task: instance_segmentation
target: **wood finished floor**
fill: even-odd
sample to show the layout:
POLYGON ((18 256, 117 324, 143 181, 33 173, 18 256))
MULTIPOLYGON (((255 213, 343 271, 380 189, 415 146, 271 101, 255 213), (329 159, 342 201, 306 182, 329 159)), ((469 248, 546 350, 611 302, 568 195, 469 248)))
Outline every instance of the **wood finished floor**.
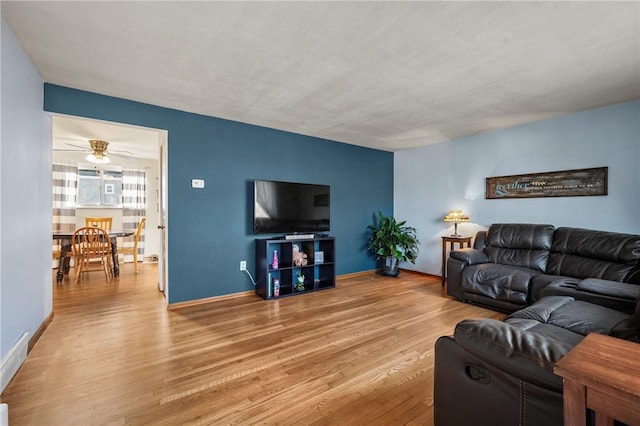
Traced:
POLYGON ((457 321, 471 317, 503 318, 501 314, 446 298, 439 279, 405 271, 397 278, 384 278, 373 273, 339 280, 337 288, 268 302, 253 295, 167 311, 163 296, 157 289, 157 267, 145 263, 136 276, 131 265, 124 265, 119 279, 105 284, 103 273, 91 273, 77 287, 67 278, 61 287, 54 284, 54 318, 1 398, 9 407, 10 425, 122 425, 126 424, 181 425, 271 424, 288 425, 432 425, 434 343, 440 335, 451 334, 457 321))

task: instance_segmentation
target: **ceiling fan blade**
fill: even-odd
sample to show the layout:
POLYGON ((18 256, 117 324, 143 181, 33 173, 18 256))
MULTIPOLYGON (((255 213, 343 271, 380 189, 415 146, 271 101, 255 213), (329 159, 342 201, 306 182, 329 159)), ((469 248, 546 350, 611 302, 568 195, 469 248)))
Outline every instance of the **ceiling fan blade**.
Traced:
POLYGON ((76 148, 80 148, 82 151, 91 152, 91 149, 86 147, 87 146, 82 146, 70 143, 65 143, 65 145, 67 145, 72 146, 76 148))
POLYGON ((135 157, 137 156, 133 153, 129 151, 123 150, 108 150, 107 153, 124 156, 131 157, 135 157))

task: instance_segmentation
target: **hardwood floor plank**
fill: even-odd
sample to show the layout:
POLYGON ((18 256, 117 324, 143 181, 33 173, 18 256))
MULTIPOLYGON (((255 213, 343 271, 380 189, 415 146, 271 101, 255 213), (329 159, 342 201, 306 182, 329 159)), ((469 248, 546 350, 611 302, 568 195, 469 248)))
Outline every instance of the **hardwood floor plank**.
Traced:
POLYGON ((53 276, 54 318, 1 398, 9 405, 10 425, 171 425, 268 424, 291 425, 433 425, 433 377, 434 345, 438 336, 450 334, 461 319, 472 317, 501 318, 505 315, 447 298, 438 278, 405 271, 397 279, 369 273, 340 278, 335 289, 269 301, 251 294, 168 308, 162 294, 157 290, 157 266, 144 263, 136 275, 130 265, 124 265, 119 278, 106 283, 103 276, 90 273, 77 286, 67 279, 57 286, 53 276))

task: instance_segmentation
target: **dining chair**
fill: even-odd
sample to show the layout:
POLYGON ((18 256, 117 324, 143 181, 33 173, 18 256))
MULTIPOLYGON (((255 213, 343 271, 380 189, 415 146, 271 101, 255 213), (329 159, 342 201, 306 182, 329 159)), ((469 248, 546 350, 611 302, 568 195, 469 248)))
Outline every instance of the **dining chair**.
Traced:
POLYGON ((106 231, 111 231, 112 227, 112 217, 85 217, 85 227, 95 227, 100 228, 106 231))
POLYGON ((109 234, 103 229, 95 227, 84 227, 76 230, 73 234, 71 244, 75 261, 75 266, 76 272, 75 283, 77 284, 81 273, 98 270, 89 268, 91 260, 99 260, 104 271, 106 279, 109 280, 112 275, 112 269, 110 268, 111 250, 111 242, 109 234))
MULTIPOLYGON (((85 217, 85 227, 95 227, 100 228, 108 232, 112 230, 112 221, 113 221, 112 217, 85 217)), ((109 267, 113 269, 112 261, 113 260, 109 259, 109 267)))
POLYGON ((118 248, 118 254, 133 255, 135 272, 138 273, 138 245, 142 230, 144 227, 146 221, 146 217, 142 217, 137 228, 134 238, 134 242, 133 247, 126 247, 118 248))

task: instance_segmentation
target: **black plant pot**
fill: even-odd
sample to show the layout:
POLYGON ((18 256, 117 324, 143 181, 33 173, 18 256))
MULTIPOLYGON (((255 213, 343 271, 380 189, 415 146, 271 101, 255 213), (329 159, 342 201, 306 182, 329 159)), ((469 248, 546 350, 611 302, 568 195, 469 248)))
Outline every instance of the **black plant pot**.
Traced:
POLYGON ((389 256, 381 258, 382 266, 382 274, 388 276, 399 276, 399 263, 398 259, 393 256, 389 256))

